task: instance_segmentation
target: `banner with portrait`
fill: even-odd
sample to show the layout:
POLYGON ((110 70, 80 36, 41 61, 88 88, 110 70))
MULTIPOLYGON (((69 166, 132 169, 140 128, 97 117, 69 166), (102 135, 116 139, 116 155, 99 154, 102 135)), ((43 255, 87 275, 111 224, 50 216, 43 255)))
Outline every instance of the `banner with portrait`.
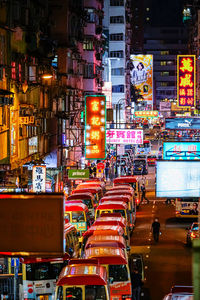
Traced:
POLYGON ((153 101, 153 55, 144 55, 141 54, 137 55, 131 55, 130 58, 130 78, 131 84, 141 91, 141 94, 143 97, 142 101, 153 101))

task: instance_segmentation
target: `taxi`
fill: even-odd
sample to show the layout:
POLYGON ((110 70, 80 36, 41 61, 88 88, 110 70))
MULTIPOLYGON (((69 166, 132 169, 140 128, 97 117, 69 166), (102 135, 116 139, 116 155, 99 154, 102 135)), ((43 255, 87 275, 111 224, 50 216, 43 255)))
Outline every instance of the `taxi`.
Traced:
POLYGON ((67 201, 65 204, 65 213, 64 217, 65 219, 65 223, 69 223, 68 222, 72 224, 76 227, 77 231, 80 232, 79 242, 82 242, 82 234, 88 229, 89 225, 90 219, 88 211, 88 207, 83 203, 82 204, 80 200, 78 201, 67 201))
POLYGON ((94 195, 92 193, 88 192, 83 192, 85 193, 76 193, 71 195, 67 197, 67 201, 80 200, 78 199, 82 200, 82 201, 88 208, 90 215, 94 217, 94 211, 96 207, 96 203, 94 201, 94 195))
POLYGON ((116 300, 114 299, 123 300, 131 300, 131 281, 127 255, 125 251, 118 247, 114 248, 106 247, 92 247, 94 248, 89 248, 85 250, 85 259, 98 259, 100 264, 101 265, 106 267, 108 276, 109 276, 110 286, 111 299, 116 300))
POLYGON ((58 279, 56 286, 55 299, 67 299, 86 300, 90 299, 91 300, 95 300, 99 299, 108 300, 110 299, 109 294, 110 294, 107 275, 107 271, 105 267, 98 265, 98 261, 92 260, 81 259, 79 260, 71 260, 67 266, 63 268, 58 279))

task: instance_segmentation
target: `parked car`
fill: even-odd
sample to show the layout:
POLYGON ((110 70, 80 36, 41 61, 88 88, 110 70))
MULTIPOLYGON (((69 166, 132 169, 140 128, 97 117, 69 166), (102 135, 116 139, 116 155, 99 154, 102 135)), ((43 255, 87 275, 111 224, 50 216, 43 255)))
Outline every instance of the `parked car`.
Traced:
POLYGON ((162 299, 165 300, 192 300, 194 299, 193 294, 193 287, 191 286, 180 286, 176 285, 171 288, 171 292, 162 299))
POLYGON ((189 247, 190 246, 192 245, 192 241, 195 239, 197 239, 199 235, 198 232, 199 234, 199 229, 198 224, 197 222, 193 222, 191 226, 188 230, 186 238, 186 243, 189 247))

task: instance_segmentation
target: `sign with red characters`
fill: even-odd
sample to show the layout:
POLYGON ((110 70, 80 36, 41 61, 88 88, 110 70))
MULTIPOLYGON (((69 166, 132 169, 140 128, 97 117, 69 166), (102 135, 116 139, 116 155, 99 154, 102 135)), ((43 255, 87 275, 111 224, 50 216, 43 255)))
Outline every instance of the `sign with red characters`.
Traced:
POLYGON ((106 147, 106 97, 103 95, 89 95, 85 97, 85 159, 105 159, 106 147))
POLYGON ((177 95, 178 107, 185 108, 193 107, 195 106, 196 96, 196 59, 195 55, 178 55, 177 58, 177 95))

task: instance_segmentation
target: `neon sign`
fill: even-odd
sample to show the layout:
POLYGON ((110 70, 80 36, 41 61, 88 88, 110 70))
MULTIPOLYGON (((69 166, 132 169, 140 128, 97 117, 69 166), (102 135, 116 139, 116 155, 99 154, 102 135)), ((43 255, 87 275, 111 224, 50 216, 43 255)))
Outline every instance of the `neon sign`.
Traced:
POLYGON ((195 106, 196 94, 196 60, 195 55, 178 55, 177 58, 177 93, 178 107, 184 108, 185 107, 193 107, 195 106))
POLYGON ((96 96, 86 96, 85 99, 85 155, 86 159, 105 159, 106 145, 106 97, 102 95, 98 95, 96 96))

